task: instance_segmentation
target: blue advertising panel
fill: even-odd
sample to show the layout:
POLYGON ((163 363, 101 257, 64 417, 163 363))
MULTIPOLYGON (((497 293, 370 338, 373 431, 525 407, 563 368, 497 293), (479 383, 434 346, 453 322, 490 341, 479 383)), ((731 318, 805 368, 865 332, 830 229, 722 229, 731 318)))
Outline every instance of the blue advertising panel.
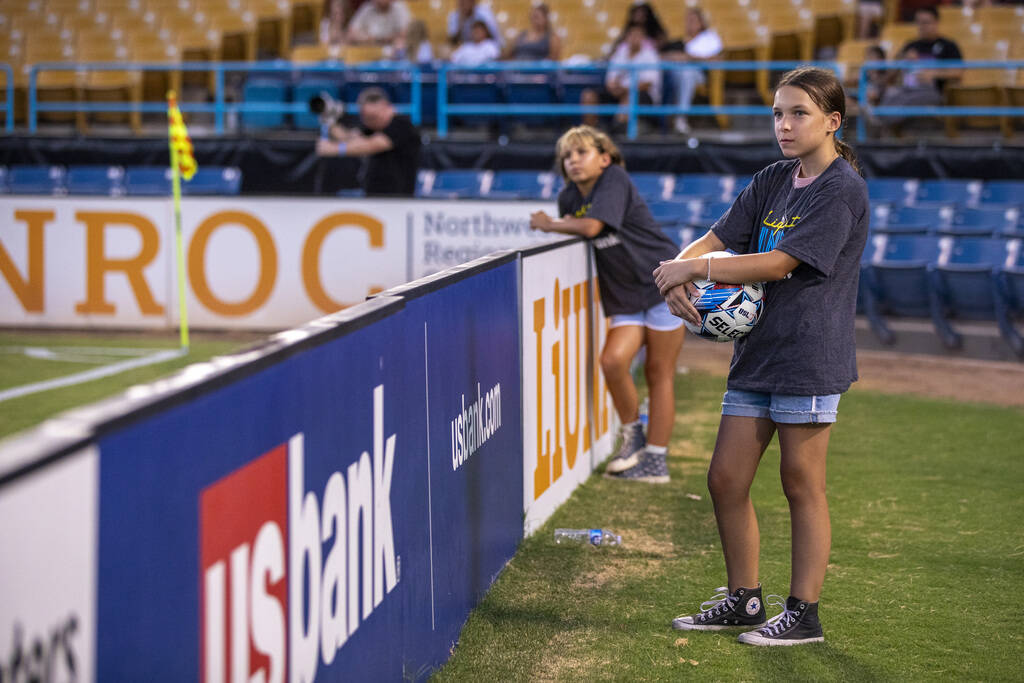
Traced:
POLYGON ((113 421, 100 430, 96 679, 101 680, 235 681, 262 675, 266 681, 377 680, 422 679, 446 660, 469 613, 515 550, 521 535, 521 450, 516 265, 514 261, 407 294, 408 302, 370 324, 323 342, 297 347, 235 375, 190 388, 181 400, 113 421))

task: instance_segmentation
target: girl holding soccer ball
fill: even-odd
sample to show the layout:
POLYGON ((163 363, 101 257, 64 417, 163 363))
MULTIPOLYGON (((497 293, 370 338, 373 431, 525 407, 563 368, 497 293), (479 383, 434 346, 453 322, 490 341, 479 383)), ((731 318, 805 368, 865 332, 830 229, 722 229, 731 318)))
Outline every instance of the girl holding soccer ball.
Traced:
POLYGON ((601 355, 601 365, 612 400, 622 423, 622 442, 614 458, 606 465, 606 475, 631 481, 666 483, 669 479, 666 457, 675 411, 674 383, 675 367, 685 332, 681 320, 672 314, 654 282, 652 272, 659 262, 673 257, 678 249, 659 227, 624 168, 622 154, 608 136, 594 128, 582 125, 568 130, 556 143, 557 161, 566 183, 558 198, 559 219, 540 211, 531 214, 531 229, 586 237, 593 243, 602 306, 611 323, 601 355), (642 346, 646 346, 645 373, 649 395, 649 427, 646 438, 639 417, 638 395, 630 370, 632 360, 642 346))
POLYGON ((831 536, 826 490, 826 453, 841 394, 856 380, 854 321, 860 261, 868 230, 869 208, 866 185, 859 174, 853 152, 835 136, 845 120, 845 97, 840 81, 828 70, 805 67, 784 74, 775 93, 773 111, 775 135, 785 159, 760 171, 708 233, 655 270, 655 280, 674 314, 696 324, 698 314, 688 298, 689 282, 704 278, 730 283, 765 282, 763 315, 747 336, 736 341, 708 481, 725 558, 728 587, 694 614, 674 619, 674 628, 686 630, 752 629, 739 635, 740 642, 756 645, 794 645, 824 640, 817 609, 829 555, 831 536), (778 615, 767 621, 758 577, 759 529, 749 493, 760 459, 776 432, 781 450, 781 479, 791 512, 792 570, 789 596, 778 615), (702 258, 704 254, 727 249, 738 254, 727 258, 702 258))

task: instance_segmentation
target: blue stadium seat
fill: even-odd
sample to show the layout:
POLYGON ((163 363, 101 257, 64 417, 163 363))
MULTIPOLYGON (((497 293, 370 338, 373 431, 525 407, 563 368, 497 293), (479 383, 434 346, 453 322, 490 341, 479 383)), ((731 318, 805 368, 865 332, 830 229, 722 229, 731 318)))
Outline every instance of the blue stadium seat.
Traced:
POLYGON ((731 190, 733 197, 738 196, 742 190, 746 188, 753 180, 753 175, 741 175, 734 178, 733 186, 731 190))
MULTIPOLYGON (((548 105, 557 103, 556 89, 550 72, 511 71, 503 73, 504 91, 508 102, 517 104, 524 103, 540 105, 548 105)), ((521 115, 515 117, 533 125, 548 126, 555 125, 558 120, 557 116, 547 115, 521 115)))
POLYGON ((961 206, 975 205, 979 201, 983 183, 979 180, 957 179, 949 179, 947 180, 923 180, 919 182, 914 201, 918 204, 924 203, 943 204, 953 204, 961 206))
POLYGON ((171 168, 164 166, 138 166, 136 167, 127 167, 125 175, 125 187, 127 195, 136 196, 169 196, 172 192, 171 168))
POLYGON ((58 195, 66 193, 65 179, 66 175, 65 168, 58 166, 32 165, 14 165, 9 168, 7 182, 9 192, 13 194, 58 195))
MULTIPOLYGON (((454 72, 448 74, 448 89, 449 103, 453 105, 496 105, 505 101, 502 92, 503 88, 496 73, 482 72, 454 72)), ((474 126, 487 125, 497 121, 506 121, 494 115, 457 115, 451 117, 450 125, 459 126, 474 126)))
POLYGON ((675 234, 669 233, 669 236, 676 242, 680 249, 684 248, 706 234, 708 228, 693 226, 686 226, 674 229, 675 234))
MULTIPOLYGON (((243 88, 243 104, 265 105, 287 103, 287 86, 279 80, 257 77, 248 79, 243 88)), ((241 117, 242 125, 248 129, 259 129, 279 127, 283 125, 285 116, 283 112, 257 111, 243 111, 241 117)))
POLYGON ((430 171, 419 171, 417 185, 416 196, 426 198, 477 198, 483 196, 483 189, 486 184, 489 188, 492 171, 451 169, 434 172, 430 171))
POLYGON ((998 274, 1002 292, 1008 305, 1010 315, 1019 319, 1024 318, 1024 239, 1019 238, 1008 239, 1007 248, 1008 254, 1006 264, 998 274))
POLYGON ((884 202, 892 204, 901 204, 910 203, 915 197, 919 182, 912 178, 868 178, 866 181, 869 199, 872 203, 879 202, 884 202))
POLYGON ((880 204, 872 207, 872 229, 879 232, 900 233, 923 233, 934 232, 949 225, 953 217, 952 207, 940 206, 891 206, 880 204))
POLYGON ((1017 354, 1024 354, 1024 340, 1014 327, 1010 315, 1010 306, 1008 298, 1000 285, 999 273, 1012 257, 1010 253, 1010 242, 1003 239, 979 237, 958 237, 946 236, 940 240, 940 257, 931 272, 932 286, 939 298, 944 315, 958 319, 983 320, 995 320, 1006 340, 1017 354))
POLYGON ((691 214, 691 220, 694 225, 706 228, 710 228, 715 222, 731 208, 733 202, 701 202, 699 208, 699 212, 691 214))
POLYGON ((302 78, 294 85, 292 93, 292 101, 307 108, 306 113, 292 113, 294 126, 299 129, 317 130, 319 126, 319 121, 317 116, 308 112, 308 103, 312 97, 325 93, 338 100, 341 96, 341 88, 339 81, 321 77, 302 78))
POLYGON ((181 184, 182 193, 188 195, 205 195, 228 196, 239 195, 242 177, 239 169, 235 167, 210 167, 199 167, 192 179, 181 184))
POLYGON ((648 200, 647 203, 653 217, 661 226, 676 225, 680 226, 691 222, 691 214, 690 209, 687 203, 682 201, 662 200, 648 200))
POLYGON ((544 199, 551 199, 556 196, 562 185, 560 177, 554 172, 504 170, 495 172, 490 191, 487 196, 493 198, 544 199))
MULTIPOLYGON (((604 83, 604 72, 589 70, 574 70, 570 68, 557 72, 557 92, 560 103, 579 105, 583 91, 588 88, 600 91, 604 83)), ((578 114, 563 118, 562 125, 577 125, 579 118, 578 114)))
POLYGON ((931 282, 930 270, 938 260, 941 252, 940 238, 932 235, 908 234, 883 234, 874 236, 870 245, 871 253, 866 266, 862 266, 866 288, 860 293, 871 299, 870 307, 875 311, 869 317, 876 332, 883 340, 891 340, 893 336, 881 316, 886 315, 930 317, 942 341, 949 347, 956 347, 960 340, 943 314, 940 300, 931 282))
POLYGON ((981 188, 980 201, 983 204, 999 204, 1024 205, 1024 181, 986 181, 981 188))
POLYGON ((641 195, 648 202, 671 199, 676 178, 671 174, 666 174, 651 172, 635 172, 630 174, 631 179, 641 195))
POLYGON ((954 212, 951 224, 941 228, 940 232, 949 234, 982 236, 1010 232, 1015 229, 1020 213, 1019 209, 998 207, 963 208, 954 212))
POLYGON ((119 166, 84 165, 82 166, 72 166, 68 169, 66 180, 68 194, 80 195, 119 196, 125 194, 124 181, 124 169, 119 166))
POLYGON ((712 201, 728 201, 734 198, 738 191, 734 190, 735 179, 732 175, 710 174, 681 174, 677 176, 673 192, 674 196, 702 197, 712 201))
POLYGON ((0 166, 0 194, 6 194, 9 190, 7 182, 7 168, 4 166, 0 166))

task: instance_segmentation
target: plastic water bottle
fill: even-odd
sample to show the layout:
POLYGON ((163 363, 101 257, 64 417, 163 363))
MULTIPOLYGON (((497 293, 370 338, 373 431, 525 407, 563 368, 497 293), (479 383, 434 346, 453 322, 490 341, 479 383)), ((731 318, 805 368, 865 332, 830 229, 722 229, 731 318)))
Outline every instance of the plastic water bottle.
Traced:
POLYGON ((645 431, 648 423, 649 405, 649 398, 645 396, 641 403, 639 407, 639 418, 642 425, 644 425, 645 431))
POLYGON ((621 545, 621 536, 617 535, 606 529, 569 529, 559 528, 554 531, 555 544, 589 544, 597 546, 604 545, 621 545))

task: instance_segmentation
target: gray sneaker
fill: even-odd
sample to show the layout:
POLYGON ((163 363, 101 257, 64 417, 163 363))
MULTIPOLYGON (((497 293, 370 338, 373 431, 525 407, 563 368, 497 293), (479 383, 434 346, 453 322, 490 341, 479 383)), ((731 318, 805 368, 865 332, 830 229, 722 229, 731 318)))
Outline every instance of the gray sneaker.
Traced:
POLYGON ((614 474, 625 471, 637 465, 641 454, 646 444, 646 440, 641 422, 637 421, 628 426, 623 425, 621 429, 621 443, 615 456, 610 460, 606 466, 605 472, 614 474))
POLYGON ((606 472, 605 476, 611 478, 660 484, 670 482, 670 477, 667 465, 667 453, 652 453, 645 448, 638 452, 639 457, 636 465, 622 472, 611 474, 606 472))
POLYGON ((753 588, 739 588, 733 593, 729 593, 727 587, 717 588, 717 594, 701 605, 701 611, 696 614, 677 617, 673 621, 673 628, 680 630, 721 630, 735 628, 745 628, 760 627, 766 625, 766 614, 762 599, 762 589, 760 585, 753 588))

